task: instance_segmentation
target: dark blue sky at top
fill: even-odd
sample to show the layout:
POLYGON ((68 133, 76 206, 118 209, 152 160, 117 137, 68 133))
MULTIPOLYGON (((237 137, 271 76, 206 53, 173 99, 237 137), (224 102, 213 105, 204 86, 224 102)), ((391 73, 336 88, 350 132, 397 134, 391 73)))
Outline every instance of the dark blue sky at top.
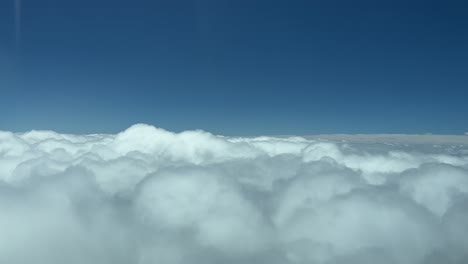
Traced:
POLYGON ((200 129, 227 135, 348 133, 425 133, 458 134, 468 131, 468 1, 331 1, 195 0, 187 1, 125 0, 21 0, 21 42, 15 45, 15 21, 14 0, 0 0, 0 129, 18 131, 45 129, 76 133, 99 132, 117 132, 135 123, 148 123, 171 130, 200 129))

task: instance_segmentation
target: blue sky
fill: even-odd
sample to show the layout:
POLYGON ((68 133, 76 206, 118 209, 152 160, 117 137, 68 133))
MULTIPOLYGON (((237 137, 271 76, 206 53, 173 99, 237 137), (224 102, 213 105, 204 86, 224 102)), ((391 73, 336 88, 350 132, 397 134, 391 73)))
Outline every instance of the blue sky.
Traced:
POLYGON ((0 1, 0 129, 18 131, 45 129, 77 133, 101 132, 108 133, 119 131, 135 123, 148 123, 171 130, 199 129, 229 135, 348 133, 415 133, 460 134, 468 130, 468 3, 463 1, 290 1, 200 0, 196 1, 92 0, 21 0, 21 43, 15 45, 15 18, 14 1, 0 1))

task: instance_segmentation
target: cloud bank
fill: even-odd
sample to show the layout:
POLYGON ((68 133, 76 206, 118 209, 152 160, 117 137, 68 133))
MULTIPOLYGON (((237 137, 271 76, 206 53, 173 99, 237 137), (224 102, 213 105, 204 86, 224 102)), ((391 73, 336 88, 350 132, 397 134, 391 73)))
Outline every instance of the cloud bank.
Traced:
POLYGON ((0 263, 19 264, 106 263, 169 264, 216 263, 340 264, 393 263, 403 264, 430 263, 468 263, 468 141, 461 136, 455 143, 444 144, 443 139, 420 141, 418 137, 401 135, 398 140, 375 136, 360 136, 355 142, 348 137, 272 137, 238 138, 218 136, 202 131, 171 132, 139 123, 116 135, 69 135, 46 131, 15 133, 0 131, 0 263))

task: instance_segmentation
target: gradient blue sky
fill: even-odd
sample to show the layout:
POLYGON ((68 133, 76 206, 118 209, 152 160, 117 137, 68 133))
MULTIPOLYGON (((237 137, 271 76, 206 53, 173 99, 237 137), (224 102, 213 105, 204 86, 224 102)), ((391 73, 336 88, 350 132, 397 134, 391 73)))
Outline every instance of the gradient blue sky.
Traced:
POLYGON ((135 123, 144 122, 175 131, 198 128, 226 135, 346 133, 415 133, 460 134, 468 130, 468 1, 334 1, 194 0, 188 1, 124 0, 21 0, 21 43, 15 45, 15 19, 14 0, 1 0, 0 8, 0 129, 18 131, 45 129, 76 133, 99 132, 117 132, 135 123))

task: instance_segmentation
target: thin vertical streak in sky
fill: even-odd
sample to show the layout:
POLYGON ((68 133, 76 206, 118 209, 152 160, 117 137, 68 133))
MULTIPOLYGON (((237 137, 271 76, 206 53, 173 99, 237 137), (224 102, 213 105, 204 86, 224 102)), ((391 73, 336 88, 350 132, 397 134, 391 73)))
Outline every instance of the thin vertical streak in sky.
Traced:
POLYGON ((16 47, 18 48, 20 47, 21 39, 21 0, 15 0, 15 35, 16 47))

